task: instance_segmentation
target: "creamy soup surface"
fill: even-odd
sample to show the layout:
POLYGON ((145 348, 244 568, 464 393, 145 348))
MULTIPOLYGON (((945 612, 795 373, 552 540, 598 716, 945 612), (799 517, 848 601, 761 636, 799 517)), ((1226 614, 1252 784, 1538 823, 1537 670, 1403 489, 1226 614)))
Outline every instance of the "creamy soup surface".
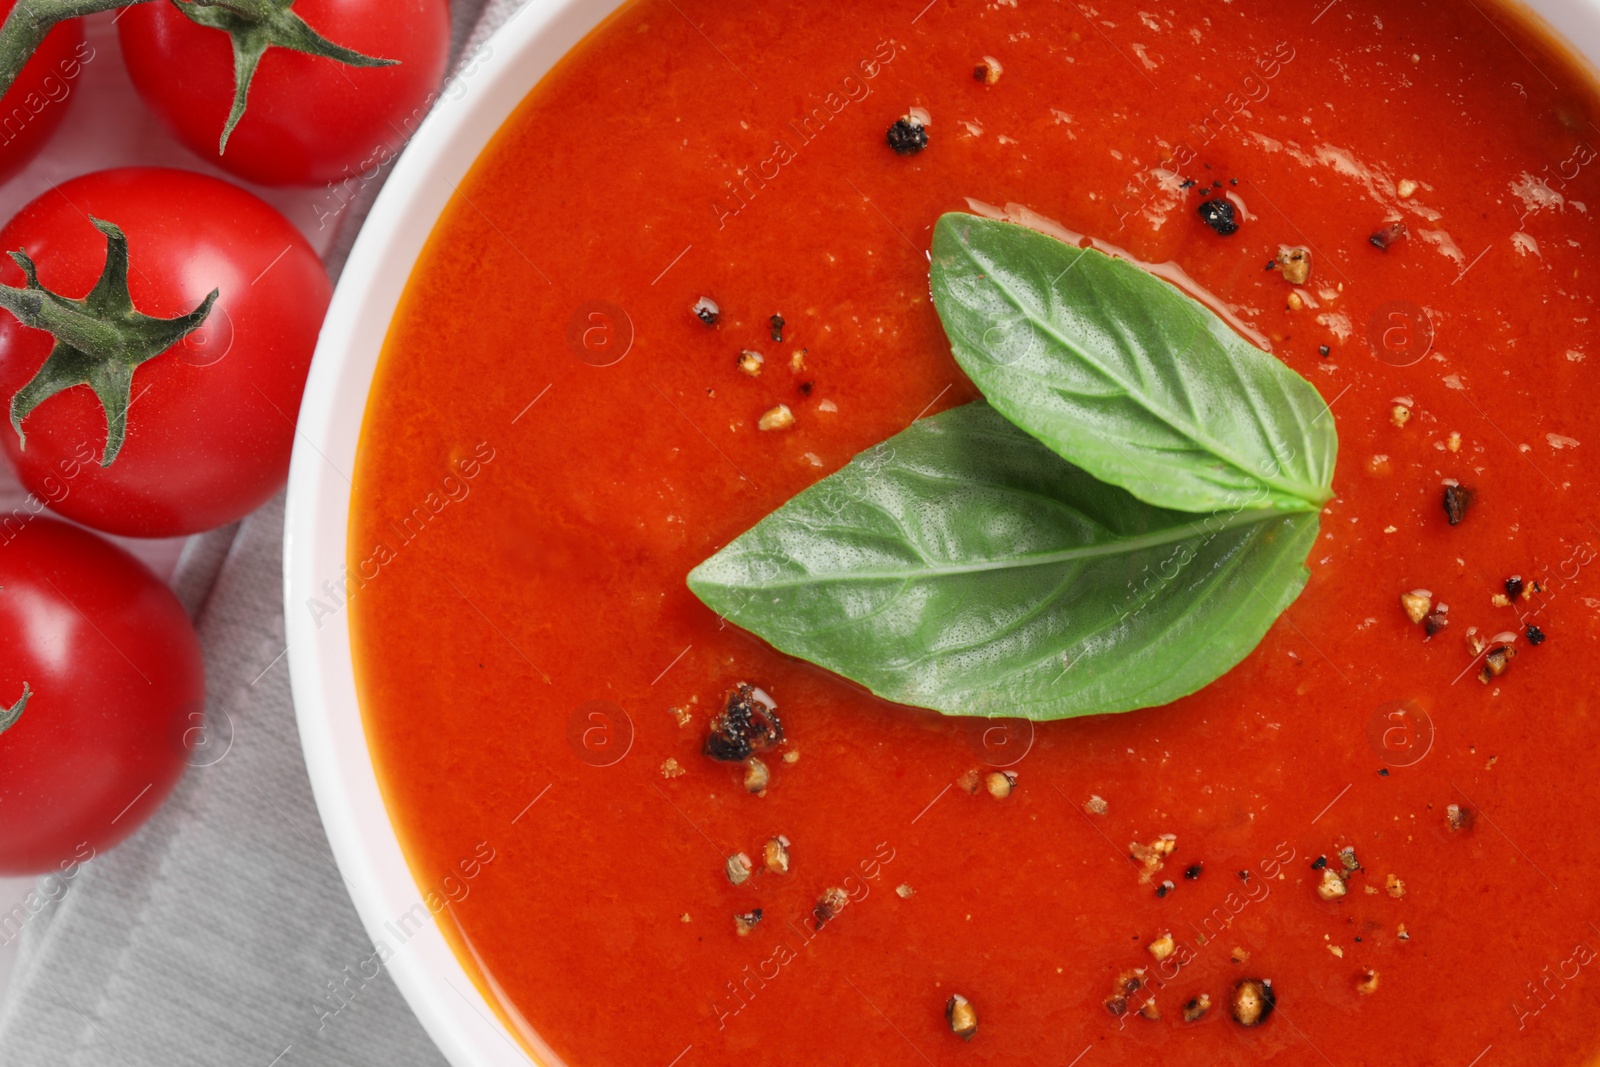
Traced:
POLYGON ((1563 55, 1504 11, 1470 0, 1053 4, 640 0, 611 17, 528 97, 477 163, 435 229, 392 328, 366 416, 355 482, 348 598, 363 709, 383 788, 425 902, 493 1002, 527 1042, 572 1065, 1113 1063, 1579 1065, 1600 1049, 1600 832, 1586 756, 1600 746, 1596 677, 1600 572, 1595 241, 1600 189, 1593 87, 1563 55), (1245 662, 1199 693, 1162 708, 1062 722, 989 724, 888 704, 721 621, 685 588, 686 572, 801 490, 918 418, 973 399, 928 297, 931 226, 947 211, 990 212, 1101 242, 1175 279, 1317 386, 1339 430, 1340 460, 1305 591, 1245 662), (744 768, 702 755, 710 717, 742 681, 771 694, 787 731, 762 796, 745 791, 744 768), (1253 1028, 1238 1024, 1229 1000, 1242 979, 1269 982, 1277 1008, 1253 1028), (913 108, 927 121, 924 151, 892 152, 885 131, 913 108), (1429 639, 1398 599, 1416 589, 1449 621, 1429 639), (959 993, 977 1014, 970 1042, 952 1033, 945 1007, 959 993), (1232 204, 1238 232, 1219 235, 1200 205, 1232 204), (1441 496, 1451 481, 1474 495, 1457 526, 1441 496), (1473 639, 1515 649, 1496 675, 1473 639), (1016 777, 1009 796, 992 796, 985 777, 1004 768, 1016 777), (816 906, 830 889, 848 901, 822 924, 816 906), (755 872, 735 886, 726 863, 742 852, 755 872), (714 327, 692 311, 703 297, 719 308, 714 327), (783 403, 793 426, 758 428, 783 403), (1307 252, 1305 280, 1279 259, 1307 252), (1344 895, 1323 899, 1330 867, 1344 895))

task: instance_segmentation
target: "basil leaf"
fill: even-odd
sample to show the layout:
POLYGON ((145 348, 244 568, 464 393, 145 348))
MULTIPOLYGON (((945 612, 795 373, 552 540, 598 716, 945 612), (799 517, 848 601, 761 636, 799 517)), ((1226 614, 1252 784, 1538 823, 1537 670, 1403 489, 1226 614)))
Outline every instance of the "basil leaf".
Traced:
POLYGON ((1287 514, 1267 507, 1197 516, 1154 507, 1070 464, 979 401, 927 419, 859 455, 840 471, 805 490, 689 574, 688 585, 709 607, 785 651, 837 672, 892 700, 962 715, 1019 715, 1042 720, 1160 705, 1205 686, 1245 657, 1308 580, 1304 562, 1318 532, 1318 513, 1287 514))
POLYGON ((1245 341, 1204 306, 1141 268, 1091 249, 1081 249, 1018 225, 961 214, 945 214, 936 225, 932 247, 932 293, 958 362, 996 409, 1072 463, 1152 504, 1199 513, 1268 506, 1286 512, 1318 510, 1330 497, 1337 444, 1333 420, 1315 388, 1277 359, 1245 341))

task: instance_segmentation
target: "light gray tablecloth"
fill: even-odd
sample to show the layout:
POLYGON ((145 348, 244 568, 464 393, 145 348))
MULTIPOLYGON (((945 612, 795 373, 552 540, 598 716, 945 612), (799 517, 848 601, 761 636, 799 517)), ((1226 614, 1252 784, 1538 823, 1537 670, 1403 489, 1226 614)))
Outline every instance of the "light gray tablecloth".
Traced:
MULTIPOLYGON (((330 856, 302 762, 289 690, 281 596, 282 497, 234 527, 192 539, 172 582, 197 622, 206 657, 211 732, 172 800, 135 838, 83 867, 66 889, 47 887, 59 899, 28 919, 11 986, 0 1006, 0 1067, 262 1067, 439 1065, 442 1061, 385 972, 368 981, 360 970, 375 955, 330 856)), ((525 0, 453 0, 455 56, 468 55, 525 0)), ((336 275, 369 203, 350 215, 328 258, 336 275)))

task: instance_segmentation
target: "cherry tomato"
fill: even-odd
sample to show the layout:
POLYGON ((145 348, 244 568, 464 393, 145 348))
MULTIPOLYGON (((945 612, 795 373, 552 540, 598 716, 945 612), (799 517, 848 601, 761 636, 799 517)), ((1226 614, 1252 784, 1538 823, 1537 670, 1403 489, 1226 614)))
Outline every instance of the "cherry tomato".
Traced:
MULTIPOLYGON (((128 281, 134 308, 147 316, 176 317, 196 309, 214 287, 221 292, 200 330, 133 369, 125 439, 110 466, 99 466, 108 440, 106 408, 91 388, 79 385, 49 397, 21 421, 26 442, 0 418, 0 441, 27 489, 59 513, 103 531, 130 536, 161 537, 192 533, 237 520, 274 495, 286 479, 300 397, 331 287, 322 263, 300 233, 269 205, 233 185, 201 174, 158 168, 125 168, 86 175, 54 188, 28 205, 0 231, 0 251, 27 250, 44 289, 81 299, 93 289, 106 264, 108 242, 89 217, 115 223, 126 233, 130 266, 128 281)), ((0 413, 45 364, 53 346, 52 337, 0 311, 0 413)), ((23 285, 24 272, 8 259, 0 263, 0 284, 23 285)))
MULTIPOLYGON (((80 20, 75 18, 58 23, 23 67, 12 86, 0 100, 0 182, 13 176, 35 156, 59 126, 77 89, 77 80, 84 64, 93 59, 96 53, 85 40, 80 20)), ((17 0, 0 0, 0 20, 8 16, 17 0)))
POLYGON ((0 737, 0 875, 42 873, 107 850, 128 836, 156 811, 179 780, 203 724, 205 686, 200 647, 186 613, 169 589, 130 555, 86 530, 22 510, 0 525, 0 721, 27 695, 19 717, 0 737))
POLYGON ((250 88, 247 109, 222 154, 217 150, 234 94, 234 61, 228 34, 195 24, 171 2, 160 0, 124 10, 118 21, 120 43, 135 86, 148 105, 189 149, 239 176, 265 185, 318 184, 351 178, 390 161, 421 120, 439 89, 448 55, 450 27, 448 0, 296 0, 291 10, 326 39, 367 56, 398 61, 393 67, 359 68, 273 46, 262 57, 250 88))

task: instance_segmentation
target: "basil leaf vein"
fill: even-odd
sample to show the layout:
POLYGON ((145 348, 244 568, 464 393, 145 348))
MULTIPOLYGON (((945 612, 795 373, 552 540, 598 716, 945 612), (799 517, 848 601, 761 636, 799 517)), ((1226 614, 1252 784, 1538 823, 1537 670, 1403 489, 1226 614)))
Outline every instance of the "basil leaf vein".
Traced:
POLYGON ((1262 506, 1285 512, 1316 511, 1329 499, 1338 441, 1332 419, 1317 389, 1279 360, 1248 343, 1200 303, 1137 266, 1014 224, 960 214, 946 214, 935 227, 932 251, 932 294, 959 364, 999 412, 1074 464, 1154 505, 1199 513, 1262 506))

